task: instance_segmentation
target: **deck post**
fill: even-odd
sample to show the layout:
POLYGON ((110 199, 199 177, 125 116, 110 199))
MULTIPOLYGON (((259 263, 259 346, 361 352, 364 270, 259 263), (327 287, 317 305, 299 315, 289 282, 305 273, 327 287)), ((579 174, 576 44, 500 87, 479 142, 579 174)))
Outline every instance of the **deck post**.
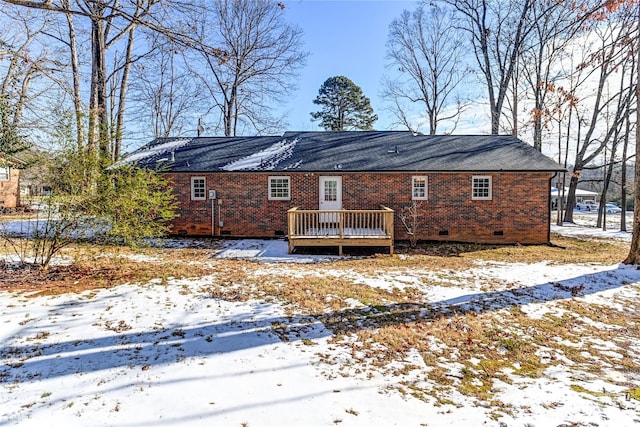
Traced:
POLYGON ((297 216, 294 212, 299 208, 293 207, 287 211, 288 219, 288 235, 287 233, 288 241, 288 254, 292 253, 293 248, 291 239, 295 236, 295 231, 297 228, 297 216))

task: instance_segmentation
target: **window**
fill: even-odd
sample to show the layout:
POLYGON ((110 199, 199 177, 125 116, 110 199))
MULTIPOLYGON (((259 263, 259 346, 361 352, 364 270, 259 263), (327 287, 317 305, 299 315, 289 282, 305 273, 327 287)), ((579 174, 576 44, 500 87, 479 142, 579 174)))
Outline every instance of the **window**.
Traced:
POLYGON ((412 200, 426 200, 428 194, 427 190, 428 180, 426 176, 413 176, 412 179, 412 200))
POLYGON ((324 200, 327 201, 337 201, 337 181, 333 180, 326 180, 324 186, 324 200))
POLYGON ((269 193, 268 200, 290 200, 290 177, 284 176, 273 176, 269 178, 269 193))
POLYGON ((191 177, 191 200, 206 200, 206 181, 204 177, 191 177))
POLYGON ((7 167, 0 167, 0 180, 9 180, 9 168, 7 167))
POLYGON ((492 180, 491 176, 472 176, 472 200, 492 200, 492 180))

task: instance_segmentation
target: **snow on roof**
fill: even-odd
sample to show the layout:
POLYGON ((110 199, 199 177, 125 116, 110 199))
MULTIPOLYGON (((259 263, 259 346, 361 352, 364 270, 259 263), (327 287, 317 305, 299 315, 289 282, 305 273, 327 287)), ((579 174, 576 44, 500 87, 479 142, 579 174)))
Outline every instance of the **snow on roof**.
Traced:
POLYGON ((298 137, 290 141, 284 139, 274 144, 263 150, 257 152, 245 157, 229 163, 221 168, 221 170, 229 171, 248 170, 270 170, 275 168, 280 162, 289 158, 293 155, 293 150, 298 141, 298 137))
POLYGON ((181 138, 179 139, 172 140, 155 145, 149 147, 130 154, 114 165, 115 166, 119 166, 125 164, 131 164, 147 158, 163 154, 177 149, 189 143, 193 138, 181 138))
MULTIPOLYGON (((599 194, 596 192, 576 188, 575 194, 578 196, 596 196, 599 194)), ((558 191, 557 187, 552 187, 551 190, 551 195, 557 195, 558 191)), ((565 194, 568 194, 569 191, 569 187, 565 187, 565 194)))

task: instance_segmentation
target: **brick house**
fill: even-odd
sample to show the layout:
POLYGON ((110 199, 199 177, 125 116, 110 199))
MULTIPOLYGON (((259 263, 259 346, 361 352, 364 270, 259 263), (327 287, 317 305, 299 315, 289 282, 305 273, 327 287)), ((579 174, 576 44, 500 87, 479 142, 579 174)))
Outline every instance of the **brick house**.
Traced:
POLYGON ((4 210, 16 208, 20 206, 20 169, 12 167, 22 163, 19 159, 12 158, 6 161, 4 157, 0 157, 0 209, 4 210))
POLYGON ((428 136, 399 131, 354 131, 350 132, 288 132, 281 136, 235 137, 159 138, 127 156, 125 162, 162 170, 175 188, 179 204, 179 217, 172 223, 172 233, 179 235, 203 236, 264 237, 284 236, 291 233, 288 227, 288 211, 293 208, 312 210, 376 210, 382 205, 394 211, 392 239, 405 240, 409 235, 399 216, 415 203, 418 212, 415 233, 419 240, 501 243, 544 244, 550 241, 550 197, 551 179, 562 167, 517 138, 510 136, 428 136))

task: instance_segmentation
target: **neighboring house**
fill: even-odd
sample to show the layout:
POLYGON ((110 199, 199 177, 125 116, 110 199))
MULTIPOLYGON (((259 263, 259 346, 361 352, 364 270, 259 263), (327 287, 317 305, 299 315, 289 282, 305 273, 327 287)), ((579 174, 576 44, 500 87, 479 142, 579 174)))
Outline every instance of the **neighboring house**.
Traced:
MULTIPOLYGON (((414 203, 418 208, 416 237, 421 240, 499 243, 544 244, 550 241, 550 198, 551 178, 563 168, 519 139, 509 136, 428 136, 396 131, 356 131, 352 132, 288 132, 281 136, 170 138, 159 138, 127 156, 124 161, 164 171, 177 192, 180 216, 172 224, 173 234, 200 236, 269 237, 291 235, 287 212, 294 207, 303 210, 375 210, 385 206, 395 211, 394 229, 390 238, 404 240, 410 237, 400 218, 414 203)), ((339 222, 336 217, 325 214, 319 222, 339 222)))
POLYGON ((0 156, 0 210, 13 209, 20 206, 20 169, 15 167, 23 163, 18 159, 11 157, 10 159, 0 156))
MULTIPOLYGON (((576 204, 585 203, 590 203, 597 204, 597 199, 598 193, 591 191, 580 189, 576 189, 575 192, 576 204)), ((555 187, 551 187, 551 203, 552 209, 556 209, 559 195, 558 194, 558 189, 555 187)), ((565 187, 563 195, 563 207, 566 207, 567 199, 569 191, 569 187, 565 187)))

